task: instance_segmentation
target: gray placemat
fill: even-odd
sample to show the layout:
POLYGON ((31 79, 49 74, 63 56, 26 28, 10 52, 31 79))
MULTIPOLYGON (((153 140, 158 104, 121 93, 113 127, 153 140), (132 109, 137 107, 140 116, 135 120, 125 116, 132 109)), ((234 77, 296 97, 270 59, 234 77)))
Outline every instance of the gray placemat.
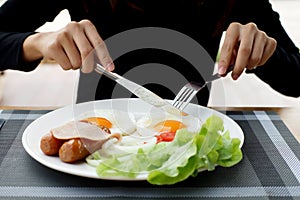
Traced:
POLYGON ((63 199, 67 198, 76 199, 96 198, 105 199, 222 199, 300 199, 300 148, 298 143, 276 113, 260 111, 234 112, 226 112, 226 114, 240 125, 245 135, 245 141, 242 149, 244 157, 242 161, 235 166, 230 168, 217 167, 216 170, 210 172, 206 171, 198 174, 198 176, 170 186, 158 186, 152 185, 145 181, 111 181, 74 176, 50 169, 40 164, 29 156, 23 148, 21 140, 23 132, 31 122, 50 111, 2 111, 0 117, 5 119, 6 121, 0 132, 0 199, 63 199))

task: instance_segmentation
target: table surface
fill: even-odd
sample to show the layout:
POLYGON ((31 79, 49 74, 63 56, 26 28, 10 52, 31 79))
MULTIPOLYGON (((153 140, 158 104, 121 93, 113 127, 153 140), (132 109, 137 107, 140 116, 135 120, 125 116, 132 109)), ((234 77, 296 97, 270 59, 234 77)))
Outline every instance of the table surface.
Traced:
MULTIPOLYGON (((298 102, 288 107, 241 107, 237 107, 225 108, 228 110, 238 110, 247 111, 256 110, 273 111, 277 113, 280 117, 287 127, 298 141, 299 143, 300 141, 300 125, 299 121, 300 117, 300 102, 298 102)), ((213 109, 217 109, 218 111, 218 107, 213 109)))
POLYGON ((300 196, 300 144, 291 133, 280 117, 291 108, 279 108, 275 110, 261 110, 228 111, 224 112, 241 127, 246 138, 242 148, 243 154, 243 160, 235 166, 228 168, 218 167, 213 171, 203 171, 196 176, 174 185, 160 186, 151 185, 146 181, 110 181, 98 179, 93 179, 76 176, 50 169, 30 157, 23 148, 21 139, 24 131, 29 124, 39 117, 49 112, 44 110, 3 110, 0 114, 0 118, 4 118, 6 122, 0 132, 0 199, 17 199, 50 198, 63 199, 68 197, 74 199, 84 199, 88 198, 111 199, 163 199, 167 198, 178 199, 196 198, 201 199, 265 199, 271 198, 278 199, 292 199, 300 196))

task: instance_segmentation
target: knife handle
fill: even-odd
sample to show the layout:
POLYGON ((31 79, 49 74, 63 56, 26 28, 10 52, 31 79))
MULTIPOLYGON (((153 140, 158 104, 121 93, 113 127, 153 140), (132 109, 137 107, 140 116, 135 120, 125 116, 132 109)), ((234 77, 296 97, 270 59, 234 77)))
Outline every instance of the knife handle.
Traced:
POLYGON ((106 70, 104 67, 99 64, 96 64, 96 66, 94 70, 98 73, 102 75, 104 75, 109 78, 115 81, 119 79, 120 77, 116 74, 106 70))

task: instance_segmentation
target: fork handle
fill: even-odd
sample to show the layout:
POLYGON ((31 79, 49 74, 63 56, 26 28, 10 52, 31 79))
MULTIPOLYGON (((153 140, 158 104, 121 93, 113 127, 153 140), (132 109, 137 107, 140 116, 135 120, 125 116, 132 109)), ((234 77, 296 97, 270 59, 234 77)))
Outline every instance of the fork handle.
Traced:
MULTIPOLYGON (((210 78, 205 81, 207 83, 211 82, 221 77, 223 77, 218 73, 214 73, 216 74, 213 74, 210 78)), ((226 72, 226 74, 232 71, 234 67, 234 64, 233 64, 229 66, 226 72)))

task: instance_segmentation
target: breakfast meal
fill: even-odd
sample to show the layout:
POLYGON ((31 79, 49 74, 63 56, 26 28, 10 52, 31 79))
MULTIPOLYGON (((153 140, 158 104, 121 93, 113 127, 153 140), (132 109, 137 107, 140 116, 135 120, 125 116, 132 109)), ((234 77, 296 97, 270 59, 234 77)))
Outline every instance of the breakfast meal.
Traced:
POLYGON ((49 132, 42 137, 40 141, 40 147, 44 154, 48 156, 58 156, 62 162, 73 164, 77 162, 84 162, 90 166, 94 167, 99 177, 126 177, 129 179, 143 177, 150 183, 159 185, 172 184, 184 180, 190 176, 195 176, 199 170, 214 170, 216 166, 230 167, 238 163, 242 159, 241 142, 239 138, 231 138, 229 131, 225 129, 221 118, 213 114, 203 122, 198 118, 190 115, 180 116, 164 113, 129 113, 119 110, 97 110, 83 114, 76 120, 72 120, 60 126, 52 128, 49 132))

